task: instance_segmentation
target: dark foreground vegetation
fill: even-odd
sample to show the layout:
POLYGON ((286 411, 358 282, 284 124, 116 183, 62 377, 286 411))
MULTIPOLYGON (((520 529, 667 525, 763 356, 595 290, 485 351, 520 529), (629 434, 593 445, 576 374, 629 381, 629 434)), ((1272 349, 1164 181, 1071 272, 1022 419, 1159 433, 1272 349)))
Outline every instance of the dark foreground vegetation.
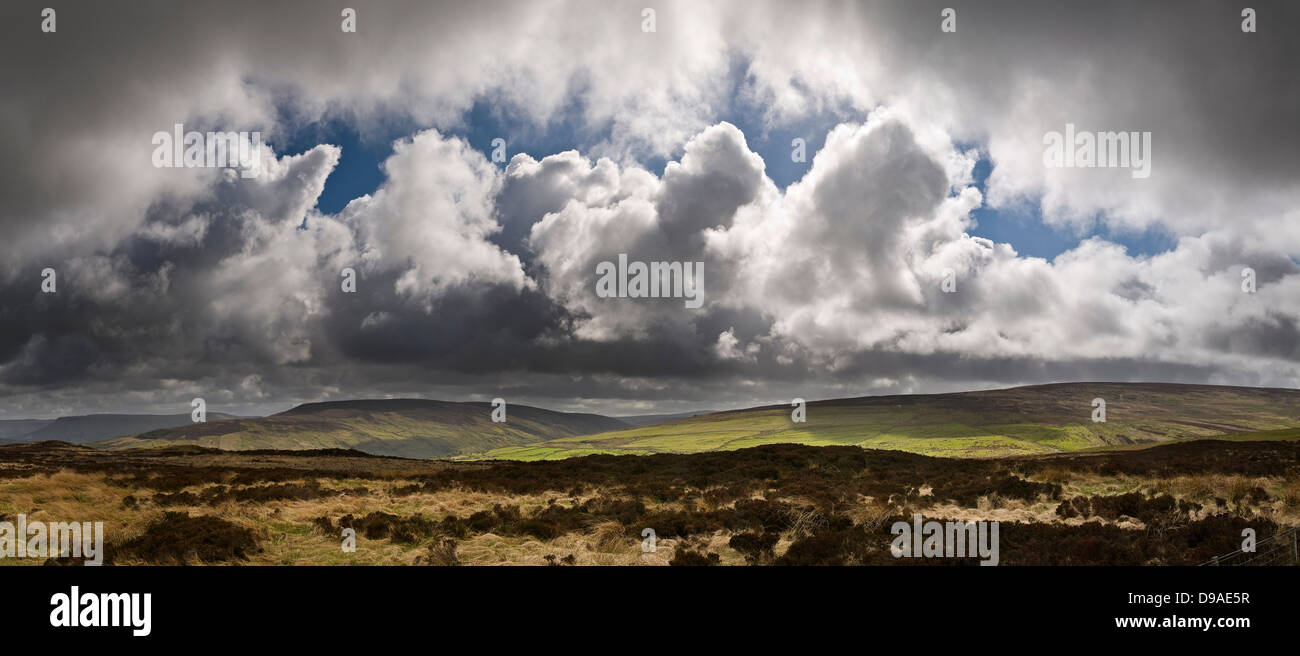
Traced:
POLYGON ((1000 522, 1000 564, 1190 565, 1239 549, 1244 529, 1253 529, 1261 540, 1300 518, 1300 444, 1291 441, 1247 442, 1198 441, 1129 451, 1047 457, 963 460, 845 447, 773 446, 686 455, 592 456, 559 461, 470 463, 379 458, 344 450, 305 452, 227 452, 195 448, 107 452, 58 443, 0 447, 0 521, 17 512, 52 521, 105 518, 109 524, 109 561, 116 563, 204 563, 615 564, 932 565, 977 564, 976 558, 894 558, 890 526, 922 514, 925 520, 994 520, 1000 522), (344 528, 356 532, 356 552, 339 549, 344 528), (659 543, 652 554, 642 550, 643 530, 651 528, 659 543))

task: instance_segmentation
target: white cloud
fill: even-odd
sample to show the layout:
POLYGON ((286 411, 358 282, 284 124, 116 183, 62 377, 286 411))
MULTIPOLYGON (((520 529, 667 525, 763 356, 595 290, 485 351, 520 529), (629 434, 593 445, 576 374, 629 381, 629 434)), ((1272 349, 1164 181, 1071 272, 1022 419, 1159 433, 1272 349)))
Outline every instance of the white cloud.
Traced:
MULTIPOLYGON (((1190 367, 1202 379, 1299 385, 1300 181, 1297 175, 1295 41, 1261 31, 1249 41, 1211 3, 1128 7, 1083 2, 1065 11, 993 1, 961 16, 957 35, 940 35, 937 14, 921 3, 664 2, 653 35, 640 32, 640 5, 610 3, 363 6, 357 35, 338 35, 334 12, 313 3, 217 7, 202 21, 185 20, 176 7, 83 7, 82 18, 101 27, 90 40, 54 45, 29 32, 4 42, 1 151, 16 153, 0 176, 4 379, 49 386, 123 369, 146 385, 186 376, 240 391, 249 366, 293 364, 311 389, 341 389, 327 365, 417 353, 443 365, 462 343, 496 353, 513 368, 600 374, 648 389, 672 389, 656 375, 701 376, 715 365, 753 380, 847 372, 865 385, 918 391, 947 383, 944 367, 965 366, 972 381, 1007 382, 1084 370, 1132 375, 1151 363, 1190 367), (305 122, 343 117, 364 134, 391 120, 420 127, 385 163, 386 182, 333 217, 312 209, 341 151, 325 143, 288 158, 263 150, 263 177, 243 182, 218 171, 152 168, 150 135, 179 122, 195 129, 262 130, 267 138, 296 135, 305 122), (1051 261, 1019 256, 1011 246, 969 236, 974 208, 1039 205, 1049 224, 1163 230, 1178 240, 1175 250, 1144 259, 1103 240, 1088 240, 1051 261), (704 261, 706 309, 693 313, 676 300, 596 299, 593 265, 622 251, 643 260, 704 261), (1069 122, 1091 130, 1151 130, 1154 150, 1152 178, 1135 181, 1124 171, 1043 168, 1041 138, 1069 122), (778 190, 741 132, 721 118, 758 113, 764 129, 796 126, 811 114, 844 116, 799 183, 778 190), (479 148, 449 135, 476 103, 523 131, 571 130, 582 152, 517 154, 502 171, 479 148), (66 297, 35 298, 29 272, 57 266, 66 297), (994 164, 985 195, 972 187, 975 148, 994 164), (361 272, 357 298, 338 296, 339 271, 350 266, 361 272), (1243 265, 1260 273, 1256 295, 1239 291, 1243 265), (647 168, 650 155, 671 159, 661 176, 647 168), (939 289, 948 270, 956 275, 957 293, 939 289), (1174 19, 1178 29, 1149 31, 1174 19)), ((257 394, 297 383, 264 371, 257 394)))
POLYGON ((499 191, 500 173, 482 154, 470 149, 461 138, 446 138, 429 129, 395 145, 395 153, 383 164, 388 180, 372 195, 352 201, 340 215, 340 220, 354 228, 361 244, 360 257, 369 271, 398 269, 403 272, 396 285, 399 294, 427 300, 447 289, 469 282, 504 283, 519 289, 533 284, 524 273, 519 258, 498 248, 487 239, 500 228, 492 216, 494 198, 499 191))
MULTIPOLYGON (((670 163, 657 185, 635 177, 639 196, 613 186, 612 163, 593 165, 566 153, 565 163, 585 175, 602 166, 612 170, 596 203, 567 181, 562 185, 576 197, 534 225, 531 243, 544 267, 543 290, 582 318, 576 335, 590 339, 652 339, 700 325, 701 317, 679 307, 628 299, 598 299, 593 295, 594 263, 620 252, 640 260, 701 258, 707 265, 710 302, 720 308, 760 313, 771 325, 763 335, 779 365, 801 360, 834 370, 856 355, 880 351, 927 356, 941 354, 987 362, 1016 358, 1048 362, 1126 360, 1211 366, 1227 375, 1252 376, 1238 348, 1225 352, 1225 345, 1251 343, 1254 357, 1282 357, 1289 382, 1296 377, 1295 352, 1285 344, 1300 307, 1288 291, 1300 282, 1300 270, 1279 251, 1254 250, 1219 233, 1184 238, 1174 251, 1151 258, 1129 256, 1120 245, 1094 238, 1050 261, 1017 255, 1011 247, 968 235, 970 212, 981 204, 981 195, 969 184, 971 159, 928 127, 917 131, 900 111, 876 111, 864 125, 845 124, 832 131, 807 176, 781 194, 762 173, 763 165, 745 145, 744 136, 726 124, 707 129, 687 144, 682 164, 670 163), (1255 262, 1274 271, 1269 283, 1252 295, 1240 292, 1240 269, 1255 262), (945 294, 940 286, 947 270, 955 275, 957 292, 945 294), (1266 336, 1283 341, 1283 346, 1256 344, 1266 336), (690 222, 672 213, 684 207, 690 222), (727 195, 728 184, 743 191, 727 195)), ((756 362, 732 326, 713 336, 712 351, 719 360, 756 362)))

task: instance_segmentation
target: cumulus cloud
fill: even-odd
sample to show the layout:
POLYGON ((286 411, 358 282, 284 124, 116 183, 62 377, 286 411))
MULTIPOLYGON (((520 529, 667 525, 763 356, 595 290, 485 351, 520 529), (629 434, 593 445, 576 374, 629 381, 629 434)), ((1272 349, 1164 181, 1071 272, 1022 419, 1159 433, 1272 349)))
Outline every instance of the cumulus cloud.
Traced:
POLYGON ((533 283, 525 276, 519 258, 502 250, 487 239, 500 228, 492 216, 495 196, 499 193, 500 175, 481 153, 470 149, 462 139, 446 139, 435 131, 425 131, 396 144, 395 152, 383 165, 388 180, 375 194, 352 201, 341 214, 339 219, 353 227, 364 247, 359 255, 367 273, 396 268, 401 271, 394 288, 402 296, 423 298, 426 310, 431 309, 428 300, 444 291, 471 281, 506 284, 518 289, 533 283))
MULTIPOLYGON (((1076 3, 1064 8, 998 1, 958 8, 958 33, 938 32, 940 3, 659 3, 656 33, 641 32, 640 3, 359 3, 359 33, 341 35, 336 11, 312 3, 222 4, 197 20, 178 2, 60 8, 58 34, 19 30, 1 45, 0 150, 18 154, 0 164, 0 388, 9 416, 95 409, 161 409, 198 394, 254 412, 300 400, 390 393, 456 397, 508 390, 542 402, 590 410, 609 400, 691 410, 702 405, 889 391, 920 391, 1079 378, 1155 379, 1296 386, 1300 381, 1300 206, 1297 43, 1282 26, 1300 23, 1294 4, 1261 4, 1259 34, 1241 34, 1237 10, 1218 3, 1076 3), (280 144, 309 122, 343 117, 364 134, 392 123, 412 126, 383 164, 384 183, 334 215, 314 208, 342 154, 335 144, 312 144, 292 155, 263 145, 261 176, 248 180, 217 169, 153 168, 150 136, 179 122, 194 130, 256 130, 280 144), (1177 247, 1140 257, 1111 241, 1089 238, 1051 260, 1022 256, 1013 245, 972 236, 976 209, 1036 206, 1050 225, 1164 230, 1177 247), (1084 129, 1152 132, 1152 176, 1134 180, 1125 170, 1044 168, 1042 136, 1068 123, 1084 129), (694 311, 678 299, 601 298, 594 291, 596 265, 623 254, 640 261, 703 262, 705 305, 694 311), (782 190, 746 134, 726 117, 757 114, 760 129, 798 129, 808 115, 840 117, 797 181, 782 190), (461 136, 474 107, 487 104, 525 129, 544 132, 562 123, 578 149, 517 154, 502 168, 461 136), (44 267, 58 270, 58 293, 39 291, 44 267), (986 185, 976 186, 973 171, 981 157, 992 165, 986 185), (357 293, 339 289, 346 268, 357 271, 357 293), (1255 275, 1256 292, 1241 291, 1246 267, 1255 275)), ((0 9, 6 25, 36 25, 42 5, 18 2, 0 9)))

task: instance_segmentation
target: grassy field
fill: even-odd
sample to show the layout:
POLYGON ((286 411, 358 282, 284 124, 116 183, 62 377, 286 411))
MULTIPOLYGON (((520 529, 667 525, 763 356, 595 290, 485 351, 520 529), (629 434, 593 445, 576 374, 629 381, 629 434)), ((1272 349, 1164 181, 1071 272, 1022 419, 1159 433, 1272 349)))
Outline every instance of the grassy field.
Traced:
MULTIPOLYGON (((953 561, 899 561, 890 554, 890 525, 921 512, 927 519, 1001 522, 1001 564, 1196 564, 1237 549, 1243 528, 1254 528, 1262 539, 1300 520, 1300 444, 1279 437, 1270 441, 1192 441, 1131 450, 976 459, 944 459, 891 451, 785 445, 684 455, 594 456, 544 462, 455 462, 374 457, 354 452, 224 452, 191 447, 108 451, 54 443, 0 446, 0 521, 101 521, 105 527, 108 561, 117 565, 186 564, 307 565, 729 565, 942 564, 953 561), (344 528, 356 531, 355 551, 342 548, 344 528), (655 549, 643 551, 642 530, 656 531, 655 549)), ((0 565, 46 565, 45 558, 0 558, 0 565)))
POLYGON ((1214 437, 1233 439, 1284 439, 1300 426, 1300 392, 1289 390, 1162 384, 1078 383, 952 394, 857 398, 809 403, 805 423, 793 423, 789 406, 771 406, 705 415, 662 424, 494 449, 470 457, 486 459, 545 460, 596 454, 690 453, 748 448, 767 444, 792 443, 820 446, 849 445, 948 457, 987 457, 1052 453, 1165 443, 1174 440, 1214 437), (1107 401, 1107 422, 1097 424, 1091 420, 1093 398, 1107 401))

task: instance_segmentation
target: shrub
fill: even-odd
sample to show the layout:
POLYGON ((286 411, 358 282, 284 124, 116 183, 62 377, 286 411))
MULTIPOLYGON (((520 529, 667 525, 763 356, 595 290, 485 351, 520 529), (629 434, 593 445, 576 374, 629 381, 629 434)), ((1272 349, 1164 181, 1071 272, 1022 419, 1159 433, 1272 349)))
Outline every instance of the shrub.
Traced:
POLYGON ((729 546, 744 556, 748 564, 755 565, 770 562, 774 557, 773 550, 779 539, 779 535, 775 533, 761 533, 746 532, 734 535, 729 542, 729 546))
POLYGON ((461 564, 457 554, 457 544, 456 540, 448 538, 437 539, 427 547, 426 556, 422 562, 417 556, 417 564, 425 564, 435 566, 453 566, 461 564))
POLYGON ((720 555, 711 552, 706 554, 690 549, 680 549, 675 552, 674 556, 669 563, 672 566, 714 566, 720 564, 720 555))
POLYGON ((251 530, 214 516, 190 516, 186 513, 167 512, 163 517, 149 525, 143 534, 124 543, 118 551, 123 555, 135 556, 148 562, 185 564, 192 559, 207 563, 216 563, 247 559, 248 554, 260 551, 255 533, 251 530))

